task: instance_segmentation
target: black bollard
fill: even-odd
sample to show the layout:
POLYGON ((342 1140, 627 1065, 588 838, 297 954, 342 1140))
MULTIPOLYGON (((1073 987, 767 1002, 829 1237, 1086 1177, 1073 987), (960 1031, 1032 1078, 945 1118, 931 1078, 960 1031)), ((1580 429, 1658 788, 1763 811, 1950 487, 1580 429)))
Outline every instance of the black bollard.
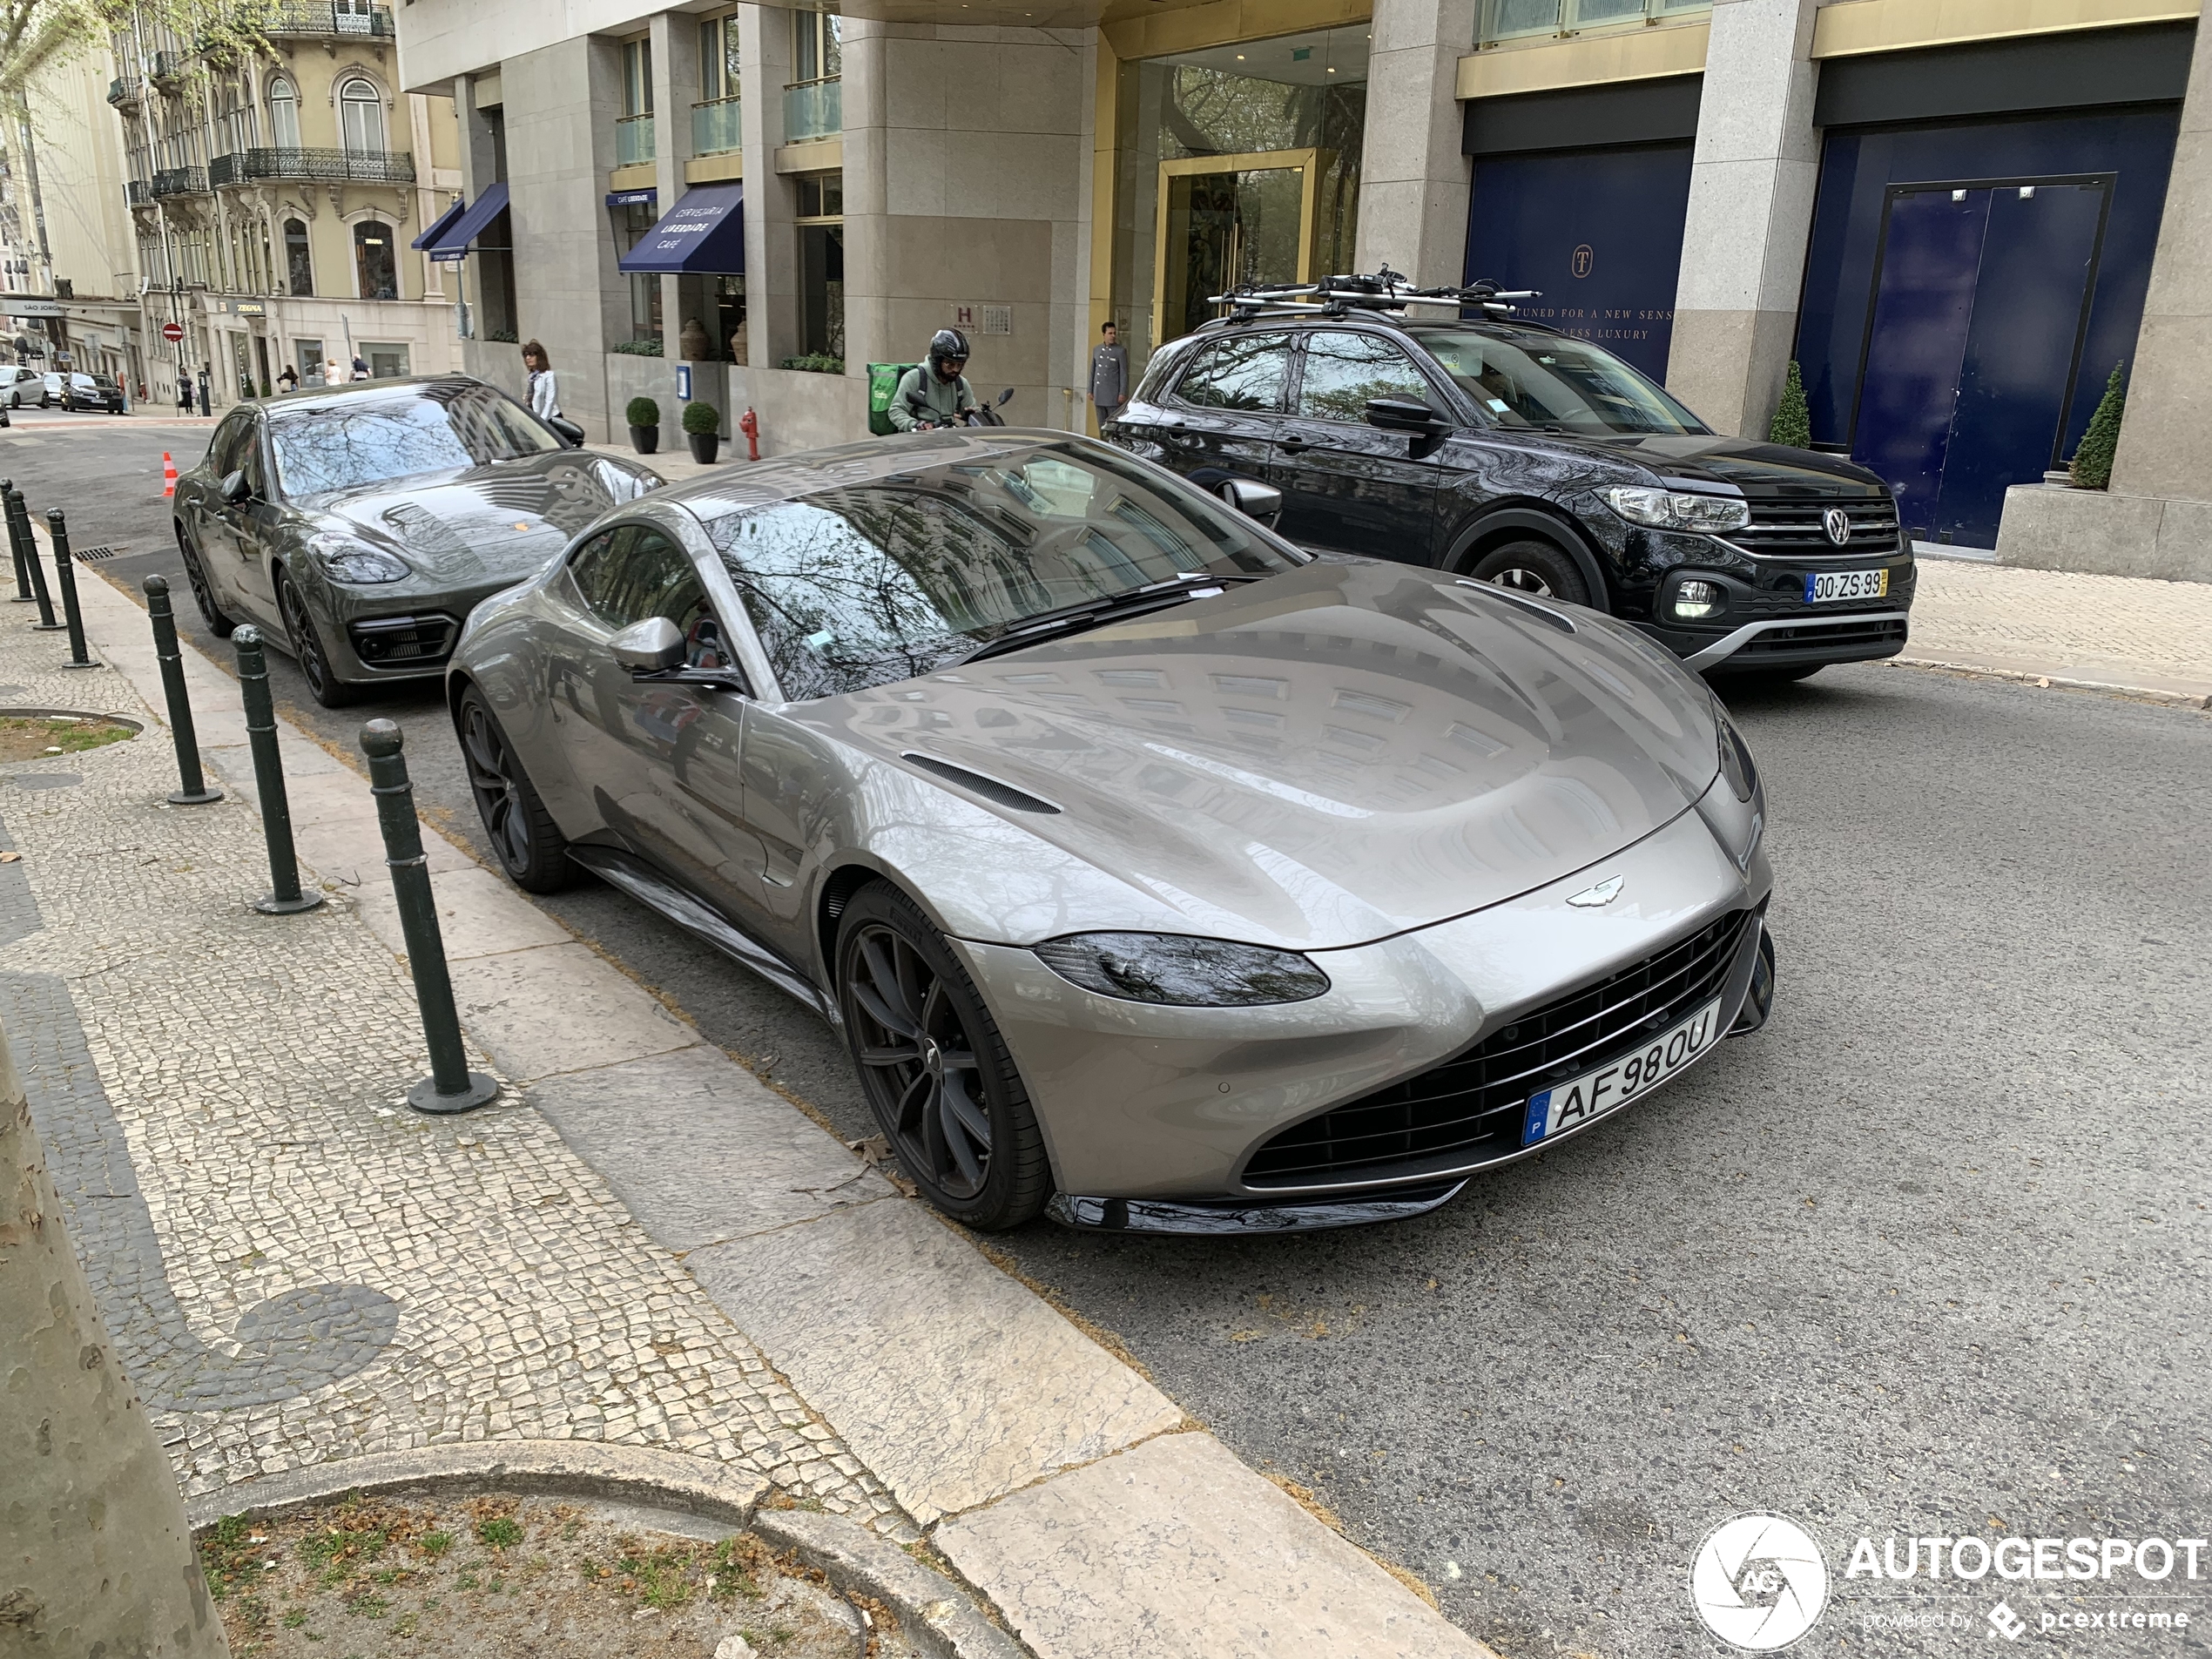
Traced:
MULTIPOLYGON (((16 536, 12 516, 8 519, 8 536, 13 557, 14 573, 17 590, 9 602, 26 604, 32 603, 34 599, 30 589, 24 547, 16 536)), ((0 502, 4 502, 15 489, 11 479, 0 479, 0 502)))
POLYGON ((35 631, 60 631, 64 624, 56 620, 52 602, 45 578, 43 560, 38 556, 28 516, 28 510, 21 492, 10 489, 4 501, 11 539, 17 545, 27 566, 39 611, 39 621, 32 626, 35 631))
POLYGON ((233 632, 242 697, 272 876, 273 892, 255 902, 254 908, 268 914, 294 914, 321 906, 323 894, 301 892, 273 703, 260 631, 253 624, 243 624, 233 632))
POLYGON ((47 516, 71 648, 71 660, 64 666, 73 669, 98 668, 101 664, 89 658, 64 515, 61 509, 49 509, 47 516))
POLYGON ((374 719, 362 726, 358 742, 368 760, 371 780, 433 1072, 408 1092, 409 1105, 428 1113, 457 1113, 487 1104, 499 1091, 493 1078, 468 1068, 407 767, 401 728, 389 719, 374 719))
POLYGON ((180 777, 180 788, 165 798, 171 804, 180 806, 206 804, 223 799, 223 792, 205 781, 166 578, 156 574, 144 582, 180 777))

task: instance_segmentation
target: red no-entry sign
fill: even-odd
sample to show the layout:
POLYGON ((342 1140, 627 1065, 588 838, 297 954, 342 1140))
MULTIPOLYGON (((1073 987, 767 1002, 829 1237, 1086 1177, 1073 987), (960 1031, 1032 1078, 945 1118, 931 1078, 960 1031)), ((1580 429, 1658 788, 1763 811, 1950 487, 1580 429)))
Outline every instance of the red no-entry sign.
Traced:
POLYGON ((181 324, 173 320, 164 324, 161 332, 164 339, 172 344, 182 341, 185 336, 185 330, 181 324))

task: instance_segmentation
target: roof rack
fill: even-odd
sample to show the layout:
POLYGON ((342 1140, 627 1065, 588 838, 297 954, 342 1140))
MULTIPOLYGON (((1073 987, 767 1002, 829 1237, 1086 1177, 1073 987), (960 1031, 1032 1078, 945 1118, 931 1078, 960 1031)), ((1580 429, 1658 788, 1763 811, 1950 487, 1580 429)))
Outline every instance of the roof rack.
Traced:
POLYGON ((1512 314, 1514 301, 1540 297, 1541 290, 1506 291, 1487 279, 1464 286, 1418 288, 1408 286, 1407 278, 1384 266, 1374 275, 1338 274, 1300 284, 1244 284, 1223 294, 1208 297, 1210 304, 1226 308, 1228 319, 1241 321, 1264 316, 1295 314, 1342 316, 1355 310, 1402 314, 1410 307, 1433 307, 1461 311, 1474 307, 1500 317, 1512 314))

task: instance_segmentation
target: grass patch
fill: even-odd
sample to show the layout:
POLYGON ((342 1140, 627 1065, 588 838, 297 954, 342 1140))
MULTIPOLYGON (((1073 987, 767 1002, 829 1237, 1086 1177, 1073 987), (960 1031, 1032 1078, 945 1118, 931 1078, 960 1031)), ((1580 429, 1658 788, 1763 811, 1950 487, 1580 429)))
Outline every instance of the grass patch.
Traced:
POLYGON ((479 1521, 475 1530, 479 1541, 492 1548, 504 1548, 523 1541, 525 1532, 520 1524, 509 1517, 501 1516, 479 1521))
POLYGON ((0 717, 0 761, 15 761, 36 759, 55 753, 67 754, 83 752, 134 737, 133 729, 111 720, 94 718, 72 718, 0 717))

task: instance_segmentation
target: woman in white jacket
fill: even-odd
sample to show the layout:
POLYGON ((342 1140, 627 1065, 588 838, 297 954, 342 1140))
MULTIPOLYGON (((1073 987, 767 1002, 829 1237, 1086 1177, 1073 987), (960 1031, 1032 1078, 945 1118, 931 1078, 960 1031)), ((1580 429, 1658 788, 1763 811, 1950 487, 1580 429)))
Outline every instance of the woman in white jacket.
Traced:
POLYGON ((533 412, 542 419, 550 420, 560 415, 556 387, 556 378, 545 349, 540 342, 534 339, 523 345, 522 355, 529 377, 529 403, 533 412))

